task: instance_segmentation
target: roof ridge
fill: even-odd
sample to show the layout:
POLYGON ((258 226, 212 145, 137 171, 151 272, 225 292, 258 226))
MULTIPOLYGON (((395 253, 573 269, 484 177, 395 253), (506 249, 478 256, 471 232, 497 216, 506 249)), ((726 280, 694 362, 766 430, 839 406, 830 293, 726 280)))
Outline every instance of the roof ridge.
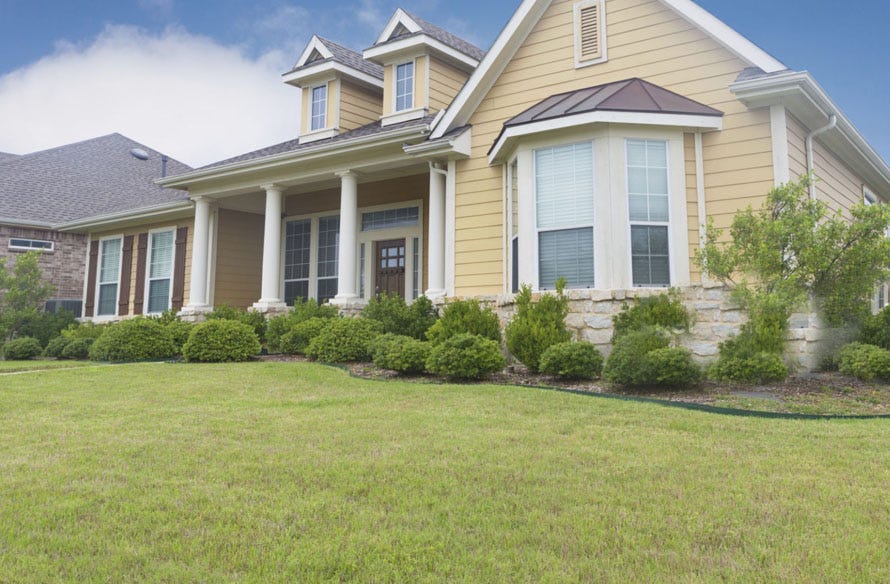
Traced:
POLYGON ((462 37, 403 8, 399 8, 403 13, 415 21, 420 27, 423 32, 433 32, 448 37, 452 37, 459 43, 445 43, 451 45, 455 49, 468 55, 478 60, 482 59, 487 51, 462 37), (453 45, 463 43, 466 47, 455 46, 453 45))

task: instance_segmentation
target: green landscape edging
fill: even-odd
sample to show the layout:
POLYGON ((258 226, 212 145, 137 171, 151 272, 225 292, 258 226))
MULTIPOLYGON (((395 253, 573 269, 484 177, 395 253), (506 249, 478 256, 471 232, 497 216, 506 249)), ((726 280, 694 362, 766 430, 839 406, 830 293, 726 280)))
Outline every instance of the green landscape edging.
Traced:
MULTIPOLYGON (((498 384, 491 383, 487 385, 501 385, 505 387, 525 388, 543 390, 588 397, 650 404, 706 413, 738 417, 793 420, 861 420, 890 419, 890 414, 859 414, 853 415, 831 414, 822 415, 818 414, 806 414, 771 412, 731 408, 637 396, 629 396, 606 393, 597 393, 552 386, 534 385, 498 384)), ((385 382, 389 380, 364 377, 354 374, 347 366, 340 364, 316 363, 344 371, 352 378, 368 381, 385 382)), ((406 380, 402 380, 408 383, 422 384, 406 380)), ((434 384, 443 385, 448 382, 434 384)), ((485 385, 485 383, 479 383, 475 385, 485 385)))

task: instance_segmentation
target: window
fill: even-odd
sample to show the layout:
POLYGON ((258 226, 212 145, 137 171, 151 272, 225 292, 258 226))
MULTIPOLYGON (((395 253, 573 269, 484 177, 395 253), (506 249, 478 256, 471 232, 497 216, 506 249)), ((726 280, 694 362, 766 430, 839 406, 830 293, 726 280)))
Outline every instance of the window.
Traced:
POLYGON ((600 0, 584 1, 577 3, 574 8, 575 44, 575 61, 576 67, 599 63, 606 60, 605 39, 605 17, 604 2, 600 0))
POLYGON ((631 240, 632 281, 634 287, 653 286, 670 286, 669 246, 669 186, 667 151, 666 141, 642 140, 626 140, 627 184, 631 240))
POLYGON ((319 218, 318 255, 317 298, 319 303, 335 297, 337 293, 338 275, 339 222, 339 216, 319 218))
POLYGON ((414 61, 406 63, 396 66, 396 90, 395 94, 396 98, 395 110, 398 112, 410 109, 414 107, 413 95, 414 83, 414 61))
POLYGON ((159 232, 151 232, 149 240, 147 280, 148 300, 148 308, 147 312, 151 314, 160 313, 170 308, 170 304, 174 249, 174 230, 168 230, 159 232))
POLYGON ((9 249, 32 250, 39 250, 54 251, 54 242, 52 241, 31 239, 17 238, 11 238, 9 241, 9 249))
POLYGON ((118 290, 120 271, 122 239, 119 237, 100 240, 99 272, 97 280, 98 294, 98 306, 96 312, 96 316, 113 316, 117 315, 118 290))
POLYGON ((510 211, 510 232, 511 274, 511 279, 510 288, 512 293, 517 293, 519 290, 519 203, 518 170, 518 161, 514 160, 509 166, 509 173, 508 177, 509 183, 510 211))
POLYGON ((419 221, 419 207, 406 207, 404 208, 393 209, 378 211, 366 212, 362 214, 362 231, 370 231, 413 226, 417 225, 419 221))
POLYGON ((575 144, 541 149, 534 151, 536 208, 538 239, 539 289, 553 289, 558 278, 565 278, 569 288, 585 288, 594 286, 594 246, 593 242, 594 198, 593 142, 575 144))
POLYGON ((311 92, 311 114, 310 127, 311 131, 323 130, 326 126, 327 96, 327 84, 322 86, 314 87, 311 92))
POLYGON ((419 298, 421 285, 420 266, 420 240, 417 236, 412 239, 412 293, 411 298, 415 299, 419 298))
POLYGON ((286 223, 285 243, 284 290, 284 300, 289 305, 293 305, 296 298, 309 299, 310 259, 311 231, 311 219, 295 220, 286 223))

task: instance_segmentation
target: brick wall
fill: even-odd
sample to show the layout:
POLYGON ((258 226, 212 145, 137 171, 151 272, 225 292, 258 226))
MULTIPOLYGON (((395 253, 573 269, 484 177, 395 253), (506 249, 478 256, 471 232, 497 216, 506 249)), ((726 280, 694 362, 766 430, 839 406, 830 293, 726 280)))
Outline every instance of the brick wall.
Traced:
POLYGON ((22 238, 54 241, 54 251, 43 251, 39 263, 45 279, 55 286, 56 291, 52 298, 63 299, 83 299, 84 274, 87 245, 87 236, 81 234, 61 233, 56 231, 17 226, 0 225, 0 258, 5 258, 7 267, 14 266, 16 258, 24 252, 10 249, 9 242, 10 238, 22 238))

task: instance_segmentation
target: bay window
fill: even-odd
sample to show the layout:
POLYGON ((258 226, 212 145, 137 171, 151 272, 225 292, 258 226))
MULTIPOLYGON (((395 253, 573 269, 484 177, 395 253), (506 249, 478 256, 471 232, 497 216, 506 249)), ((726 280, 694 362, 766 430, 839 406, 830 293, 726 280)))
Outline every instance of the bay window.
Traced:
POLYGON ((626 140, 626 159, 629 225, 631 237, 631 251, 632 283, 634 287, 670 286, 669 235, 670 207, 668 161, 666 140, 626 140))

